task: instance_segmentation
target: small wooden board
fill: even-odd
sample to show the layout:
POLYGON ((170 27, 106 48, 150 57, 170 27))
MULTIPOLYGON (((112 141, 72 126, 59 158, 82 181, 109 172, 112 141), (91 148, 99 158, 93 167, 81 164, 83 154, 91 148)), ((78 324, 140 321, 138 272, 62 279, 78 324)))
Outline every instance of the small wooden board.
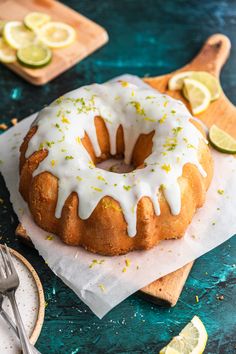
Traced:
POLYGON ((23 66, 18 63, 6 64, 6 66, 29 82, 35 85, 43 85, 56 77, 77 63, 103 45, 108 41, 108 35, 104 28, 66 6, 54 0, 36 0, 32 1, 26 0, 0 0, 0 19, 5 20, 18 20, 22 21, 25 15, 30 12, 35 11, 44 12, 51 16, 51 20, 64 22, 72 26, 77 32, 77 38, 75 42, 69 46, 61 49, 53 50, 53 58, 51 63, 43 68, 35 69, 30 69, 23 66))
MULTIPOLYGON (((215 34, 207 39, 207 40, 199 54, 188 64, 175 72, 191 70, 199 71, 200 70, 207 71, 219 78, 221 69, 229 55, 231 46, 228 38, 221 34, 215 34)), ((140 294, 155 303, 160 304, 164 304, 170 306, 174 306, 177 302, 185 283, 193 264, 193 261, 183 267, 157 280, 145 287, 141 289, 140 294)), ((225 130, 236 138, 236 108, 227 98, 222 91, 219 99, 211 103, 207 110, 198 116, 206 125, 211 126, 212 124, 216 124, 220 127, 225 130)), ((188 107, 188 103, 183 97, 179 91, 168 91, 168 81, 174 73, 160 76, 161 77, 146 78, 145 81, 161 92, 164 92, 173 97, 182 100, 188 107)), ((16 232, 19 238, 23 240, 29 244, 31 242, 24 229, 19 225, 16 232)))

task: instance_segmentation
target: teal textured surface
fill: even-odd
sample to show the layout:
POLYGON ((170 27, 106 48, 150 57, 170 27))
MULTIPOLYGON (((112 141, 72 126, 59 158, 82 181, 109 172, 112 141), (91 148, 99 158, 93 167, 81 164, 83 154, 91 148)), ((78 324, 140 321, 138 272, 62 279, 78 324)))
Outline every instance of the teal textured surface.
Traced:
MULTIPOLYGON (((9 200, 9 195, 2 177, 0 175, 0 242, 6 242, 25 256, 37 270, 44 287, 47 305, 44 326, 36 346, 43 354, 110 353, 156 353, 196 314, 201 318, 206 326, 209 336, 206 353, 213 354, 232 354, 236 352, 236 314, 235 310, 236 294, 235 278, 236 266, 236 237, 235 237, 196 261, 179 301, 174 308, 162 308, 151 304, 143 300, 136 294, 126 300, 112 311, 102 320, 97 319, 69 288, 54 276, 37 252, 19 243, 14 236, 17 220, 9 200), (200 302, 195 302, 198 295, 200 302)), ((236 1, 192 1, 125 0, 119 1, 69 0, 63 2, 107 28, 110 40, 107 45, 44 87, 33 87, 2 66, 0 66, 0 122, 10 124, 10 120, 15 117, 21 119, 38 110, 65 92, 94 81, 101 82, 126 72, 142 76, 155 76, 169 72, 182 66, 194 56, 208 36, 217 32, 222 32, 230 37, 232 44, 232 53, 222 73, 222 85, 227 96, 236 104, 236 76, 235 72, 236 44, 235 30, 236 24, 236 1)))

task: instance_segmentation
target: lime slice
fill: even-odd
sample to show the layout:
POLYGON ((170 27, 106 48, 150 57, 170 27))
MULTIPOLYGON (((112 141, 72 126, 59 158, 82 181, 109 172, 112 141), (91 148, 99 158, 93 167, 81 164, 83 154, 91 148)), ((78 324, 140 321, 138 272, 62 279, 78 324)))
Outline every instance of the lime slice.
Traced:
POLYGON ((28 14, 27 14, 24 19, 24 23, 26 27, 34 31, 36 31, 45 24, 49 22, 51 18, 48 14, 43 13, 39 12, 32 12, 28 14))
POLYGON ((199 317, 194 316, 190 323, 187 324, 178 336, 174 337, 170 343, 165 347, 161 350, 159 354, 202 354, 205 348, 207 341, 208 336, 205 327, 199 317))
POLYGON ((0 20, 0 37, 3 33, 3 29, 6 23, 6 21, 2 20, 0 20))
POLYGON ((0 38, 0 61, 4 63, 11 63, 16 61, 16 55, 15 50, 8 45, 4 40, 3 38, 0 38))
POLYGON ((70 26, 64 23, 58 22, 49 22, 42 27, 39 32, 39 36, 42 42, 49 47, 54 48, 60 48, 65 47, 73 43, 76 37, 76 33, 74 29, 70 26))
POLYGON ((190 78, 193 73, 193 71, 185 71, 187 72, 182 72, 178 73, 171 77, 171 78, 168 83, 168 89, 171 90, 178 90, 182 89, 184 83, 184 79, 188 78, 189 76, 190 78))
POLYGON ((25 66, 33 68, 39 68, 45 66, 50 62, 52 57, 52 53, 50 49, 41 45, 37 44, 32 44, 28 46, 23 48, 22 48, 17 51, 17 58, 20 63, 25 66))
POLYGON ((210 92, 207 87, 200 82, 196 80, 188 78, 184 80, 184 84, 187 94, 191 107, 193 114, 199 114, 207 109, 209 105, 211 100, 211 96, 210 92))
POLYGON ((5 24, 3 31, 3 35, 5 40, 12 48, 17 49, 21 48, 33 43, 35 41, 36 37, 35 33, 32 31, 26 28, 22 22, 18 21, 10 21, 5 24))
POLYGON ((218 150, 222 152, 227 153, 235 154, 236 152, 236 139, 235 139, 227 133, 222 130, 215 125, 214 125, 210 128, 209 135, 209 139, 211 144, 218 150))

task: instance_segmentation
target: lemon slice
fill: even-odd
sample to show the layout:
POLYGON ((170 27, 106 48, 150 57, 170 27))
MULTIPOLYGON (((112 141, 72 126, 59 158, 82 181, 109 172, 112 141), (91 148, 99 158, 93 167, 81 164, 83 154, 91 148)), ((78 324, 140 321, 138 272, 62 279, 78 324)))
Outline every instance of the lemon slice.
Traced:
POLYGON ((42 67, 50 63, 52 57, 52 53, 50 49, 47 47, 37 44, 32 44, 26 47, 22 48, 20 48, 17 52, 17 58, 20 63, 25 66, 33 68, 38 68, 42 67))
POLYGON ((207 87, 211 94, 211 99, 212 101, 218 99, 220 95, 222 90, 218 79, 214 76, 208 73, 209 72, 200 71, 198 72, 193 72, 192 76, 190 77, 202 83, 207 87))
POLYGON ((74 29, 70 26, 64 23, 58 22, 50 22, 42 26, 42 27, 39 32, 39 35, 42 42, 49 47, 54 48, 60 48, 65 47, 73 43, 76 37, 76 33, 74 29))
POLYGON ((171 78, 168 83, 168 89, 171 90, 179 90, 183 88, 184 80, 185 79, 189 77, 193 74, 193 71, 184 71, 186 72, 182 72, 178 73, 171 77, 171 78))
POLYGON ((0 21, 0 37, 2 35, 4 26, 5 26, 6 22, 7 21, 1 20, 0 21))
POLYGON ((209 139, 211 144, 218 150, 222 152, 227 153, 235 154, 236 152, 236 139, 235 139, 230 135, 219 128, 215 125, 214 125, 210 128, 209 135, 209 139))
POLYGON ((187 94, 191 107, 193 114, 199 114, 207 109, 209 105, 211 100, 211 96, 210 92, 207 87, 200 82, 196 80, 188 78, 184 80, 184 84, 187 94))
POLYGON ((16 61, 16 54, 14 49, 9 46, 8 45, 4 40, 3 38, 0 38, 0 61, 4 63, 11 63, 16 61))
POLYGON ((187 324, 178 336, 174 337, 170 343, 165 347, 161 350, 159 354, 203 354, 207 341, 208 336, 205 327, 199 317, 194 316, 190 323, 187 324))
POLYGON ((5 40, 12 48, 17 49, 21 48, 33 43, 35 41, 36 37, 35 33, 32 31, 26 28, 22 22, 18 21, 10 21, 5 24, 3 31, 3 36, 5 40))
POLYGON ((198 81, 205 85, 207 87, 211 94, 211 101, 218 99, 222 90, 219 82, 217 78, 207 72, 201 71, 185 71, 187 72, 182 72, 175 75, 169 80, 168 87, 171 90, 178 90, 183 89, 183 93, 185 98, 188 99, 188 95, 186 90, 184 86, 184 81, 186 78, 190 78, 198 81))
POLYGON ((24 19, 24 23, 26 27, 34 31, 36 31, 45 24, 49 22, 51 18, 48 14, 43 13, 39 12, 32 12, 28 14, 27 14, 24 19))

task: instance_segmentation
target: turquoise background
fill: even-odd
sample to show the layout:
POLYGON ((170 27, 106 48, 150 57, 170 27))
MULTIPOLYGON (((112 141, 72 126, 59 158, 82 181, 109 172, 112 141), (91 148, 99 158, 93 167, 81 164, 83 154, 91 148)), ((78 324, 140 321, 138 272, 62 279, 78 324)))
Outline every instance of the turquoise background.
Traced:
MULTIPOLYGON (((9 200, 9 195, 2 177, 0 175, 0 197, 5 201, 0 206, 0 242, 5 242, 22 253, 37 270, 43 284, 47 303, 44 326, 36 346, 43 354, 108 353, 156 353, 196 314, 201 318, 206 326, 209 336, 206 353, 213 354, 230 354, 236 352, 236 289, 235 285, 236 241, 235 237, 209 253, 197 260, 178 303, 174 308, 162 308, 145 301, 135 294, 123 302, 100 321, 91 312, 76 296, 73 292, 54 276, 37 252, 26 247, 16 240, 14 232, 18 222, 9 200), (217 295, 223 295, 224 299, 220 301, 217 295), (197 294, 199 302, 194 299, 197 294)), ((222 73, 222 85, 229 98, 236 104, 236 1, 197 1, 111 0, 107 1, 89 0, 69 0, 63 2, 107 28, 110 40, 107 45, 44 87, 33 87, 1 65, 0 70, 0 122, 10 123, 11 118, 16 117, 20 120, 41 108, 63 93, 79 86, 93 82, 102 82, 119 74, 130 73, 142 76, 156 76, 173 70, 185 64, 197 53, 206 38, 213 33, 220 32, 229 36, 233 46, 231 55, 222 73)))

